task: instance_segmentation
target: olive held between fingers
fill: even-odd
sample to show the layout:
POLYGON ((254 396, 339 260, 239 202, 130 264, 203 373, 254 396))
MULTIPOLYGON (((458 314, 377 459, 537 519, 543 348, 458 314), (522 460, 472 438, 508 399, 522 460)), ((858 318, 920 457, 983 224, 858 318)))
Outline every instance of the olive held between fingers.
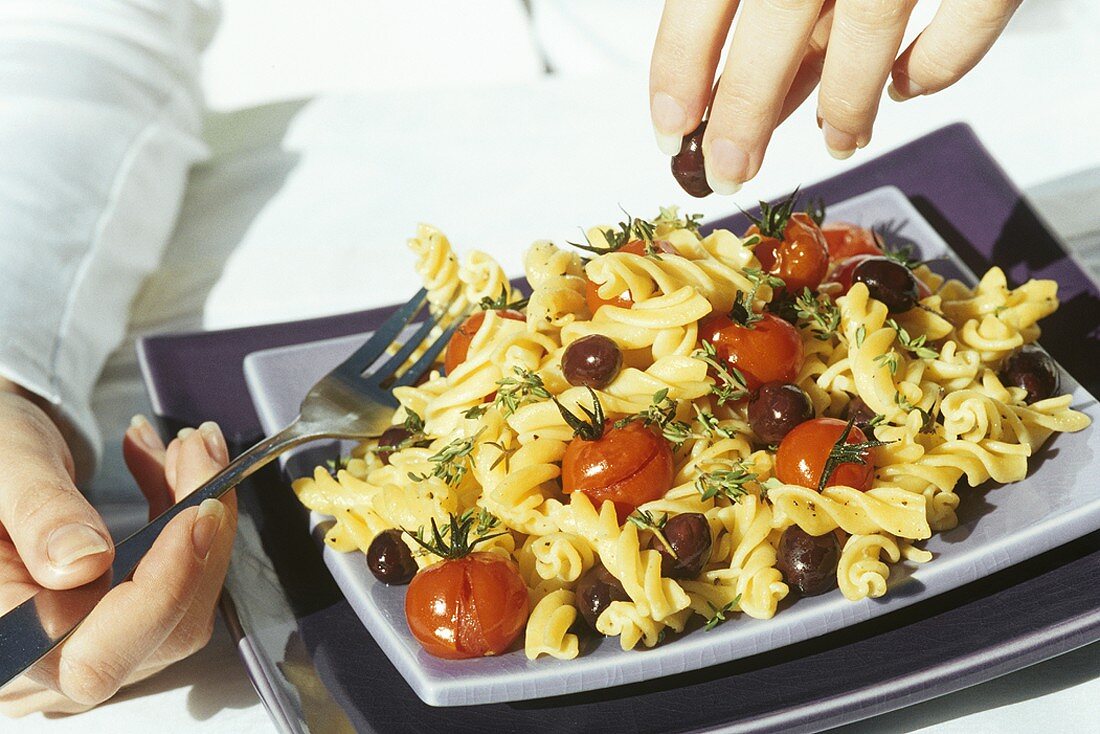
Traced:
POLYGON ((375 452, 383 464, 388 464, 390 455, 395 450, 412 435, 409 430, 402 426, 392 426, 384 431, 378 440, 378 448, 375 452))
POLYGON ((578 581, 576 588, 576 603, 581 616, 593 631, 597 631, 596 625, 599 617, 606 608, 614 601, 630 601, 629 597, 619 580, 613 575, 602 564, 593 567, 583 574, 578 581))
POLYGON ((1059 384, 1058 371, 1053 359, 1036 345, 1030 344, 1022 347, 1007 358, 1002 365, 999 376, 1004 385, 1023 388, 1027 391, 1026 402, 1031 403, 1051 397, 1058 392, 1059 384))
POLYGON ((712 541, 710 526, 702 513, 684 513, 670 518, 660 530, 675 553, 675 558, 666 546, 658 541, 655 546, 661 555, 662 576, 674 579, 693 579, 699 575, 709 559, 712 541))
POLYGON ((796 385, 782 382, 769 382, 761 386, 750 395, 748 407, 748 418, 754 432, 761 441, 769 444, 779 442, 797 425, 813 417, 813 407, 808 395, 796 385))
POLYGON ((795 588, 805 596, 819 595, 837 587, 836 571, 840 555, 840 544, 834 532, 828 532, 820 536, 812 536, 796 525, 792 525, 783 532, 777 551, 776 567, 782 574, 787 584, 795 588))
POLYGON ((853 271, 852 281, 866 284, 871 297, 886 305, 890 313, 903 313, 913 308, 919 299, 919 286, 916 278, 908 267, 887 257, 871 257, 860 263, 853 271))
POLYGON ((671 170, 677 181, 686 192, 692 196, 699 198, 705 197, 712 193, 712 189, 707 182, 704 163, 702 144, 707 123, 704 119, 695 130, 683 138, 681 149, 671 160, 671 170))
POLYGON ((601 334, 593 334, 578 339, 570 344, 565 350, 562 357, 562 370, 566 380, 572 385, 600 389, 605 387, 612 382, 620 370, 622 363, 622 352, 613 340, 601 334))
POLYGON ((372 573, 378 580, 391 585, 401 585, 409 583, 417 571, 417 565, 410 550, 401 537, 402 532, 393 528, 380 532, 372 541, 367 551, 367 563, 372 573))

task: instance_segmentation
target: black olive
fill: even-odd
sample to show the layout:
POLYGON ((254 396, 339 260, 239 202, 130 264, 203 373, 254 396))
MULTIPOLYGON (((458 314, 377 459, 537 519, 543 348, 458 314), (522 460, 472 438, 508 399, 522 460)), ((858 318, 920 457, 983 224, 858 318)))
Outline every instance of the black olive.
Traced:
POLYGON ((704 119, 697 128, 683 139, 680 151, 671 160, 671 170, 677 181, 686 192, 692 196, 702 198, 711 194, 712 190, 707 181, 705 171, 702 147, 703 137, 707 123, 704 119))
POLYGON ((616 377, 622 365, 622 352, 614 341, 604 335, 593 334, 578 339, 570 344, 565 350, 562 357, 562 370, 566 380, 573 386, 585 386, 598 389, 605 387, 616 377))
POLYGON ((676 553, 675 559, 664 545, 658 541, 655 546, 662 557, 662 576, 674 579, 695 579, 709 560, 712 541, 710 527, 704 515, 700 513, 684 513, 670 518, 660 531, 676 553))
POLYGON ((1053 359, 1036 345, 1030 344, 1022 347, 1007 358, 1001 367, 1000 378, 1003 384, 1022 388, 1027 391, 1026 402, 1031 403, 1048 398, 1056 394, 1059 388, 1059 377, 1057 368, 1053 359))
POLYGON ((884 256, 875 256, 865 260, 854 268, 851 282, 860 282, 866 285, 871 297, 886 305, 890 313, 903 313, 913 308, 919 299, 919 288, 917 280, 908 267, 884 256))
POLYGON ((388 529, 378 534, 372 541, 368 549, 367 556, 368 567, 378 580, 391 585, 401 585, 409 583, 417 572, 417 565, 410 550, 402 539, 402 530, 388 529))
POLYGON ((870 436, 868 432, 870 422, 876 417, 876 413, 858 396, 854 396, 850 401, 847 408, 847 417, 854 420, 854 424, 870 436))
POLYGON ((404 426, 392 426, 384 431, 378 440, 378 448, 376 453, 383 464, 388 464, 390 454, 400 446, 405 441, 410 438, 412 434, 404 426))
POLYGON ((754 432, 761 441, 768 444, 779 442, 796 426, 814 416, 813 407, 808 395, 796 385, 782 382, 772 382, 762 385, 750 395, 748 407, 748 418, 754 432))
POLYGON ((783 532, 778 546, 776 566, 783 576, 787 584, 795 588, 805 596, 819 595, 837 587, 836 571, 840 555, 840 544, 834 532, 828 532, 821 536, 812 536, 796 525, 792 525, 783 532))
POLYGON ((596 631, 597 620, 604 610, 614 601, 630 601, 629 597, 619 580, 614 576, 602 564, 593 567, 579 578, 576 588, 576 601, 580 614, 592 630, 596 631))

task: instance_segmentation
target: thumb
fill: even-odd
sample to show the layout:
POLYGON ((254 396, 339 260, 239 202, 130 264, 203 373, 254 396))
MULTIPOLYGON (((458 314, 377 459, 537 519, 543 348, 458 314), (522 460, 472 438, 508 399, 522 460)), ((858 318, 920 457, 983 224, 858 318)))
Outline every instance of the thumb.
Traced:
POLYGON ((52 420, 34 404, 19 396, 0 393, 0 522, 10 537, 22 561, 36 582, 47 588, 62 589, 82 585, 100 576, 110 565, 114 553, 109 533, 101 518, 80 493, 73 482, 72 461, 68 447, 52 420))

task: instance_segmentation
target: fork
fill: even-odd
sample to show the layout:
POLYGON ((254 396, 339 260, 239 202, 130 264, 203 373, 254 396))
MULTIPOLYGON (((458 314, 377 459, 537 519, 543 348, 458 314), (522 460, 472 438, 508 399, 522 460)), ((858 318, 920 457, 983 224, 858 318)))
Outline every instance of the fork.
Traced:
POLYGON ((411 385, 432 366, 462 321, 463 311, 423 352, 410 367, 402 369, 417 349, 425 344, 442 316, 449 313, 454 303, 432 314, 399 346, 397 337, 417 316, 427 303, 427 289, 423 289, 395 312, 361 347, 313 386, 301 404, 298 417, 284 429, 247 449, 205 484, 115 546, 115 556, 109 572, 92 583, 71 590, 43 590, 0 617, 0 688, 18 677, 66 639, 108 591, 129 579, 164 527, 181 512, 211 498, 219 498, 252 473, 294 447, 319 439, 365 439, 379 436, 390 424, 397 402, 392 393, 394 387, 411 385), (364 373, 396 346, 396 350, 379 368, 364 373))

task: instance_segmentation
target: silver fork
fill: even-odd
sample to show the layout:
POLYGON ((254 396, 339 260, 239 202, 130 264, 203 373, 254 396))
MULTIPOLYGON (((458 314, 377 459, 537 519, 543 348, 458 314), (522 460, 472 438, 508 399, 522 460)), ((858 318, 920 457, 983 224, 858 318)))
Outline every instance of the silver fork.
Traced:
POLYGON ((357 351, 313 386, 300 406, 299 417, 287 427, 246 450, 200 488, 115 546, 115 557, 109 572, 98 580, 73 590, 42 590, 0 618, 0 689, 32 666, 67 638, 109 590, 128 580, 167 523, 183 511, 209 498, 219 498, 249 475, 293 447, 319 439, 364 439, 378 436, 390 425, 393 409, 398 406, 391 389, 412 384, 431 367, 462 320, 461 314, 423 353, 409 368, 401 369, 417 349, 424 345, 443 314, 450 312, 450 306, 427 318, 380 367, 363 374, 397 344, 397 338, 427 304, 427 291, 423 289, 393 314, 357 351))

